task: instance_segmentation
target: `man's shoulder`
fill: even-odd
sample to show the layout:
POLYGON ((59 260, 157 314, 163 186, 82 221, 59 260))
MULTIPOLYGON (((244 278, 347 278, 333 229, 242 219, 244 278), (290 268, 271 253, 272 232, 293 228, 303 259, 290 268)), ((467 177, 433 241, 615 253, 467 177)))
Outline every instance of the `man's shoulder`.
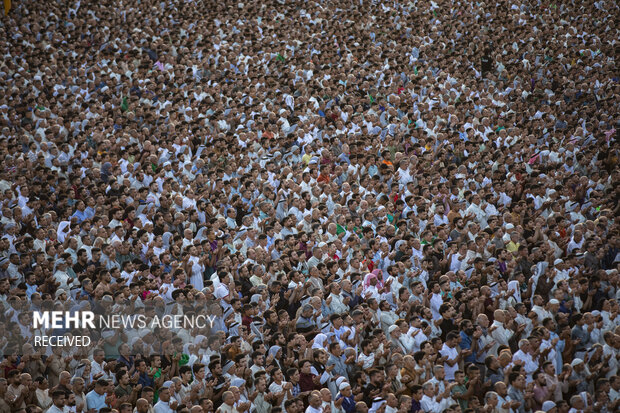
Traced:
POLYGON ((100 395, 93 389, 86 394, 86 398, 88 398, 99 397, 100 395))

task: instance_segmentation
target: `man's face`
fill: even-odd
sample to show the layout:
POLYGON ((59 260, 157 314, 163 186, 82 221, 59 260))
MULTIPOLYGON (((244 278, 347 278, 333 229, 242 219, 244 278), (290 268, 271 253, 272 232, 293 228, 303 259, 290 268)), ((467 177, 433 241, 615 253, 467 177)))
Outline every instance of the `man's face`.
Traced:
POLYGON ((515 388, 519 389, 523 389, 525 385, 525 376, 521 375, 513 382, 515 388))
MULTIPOLYGON (((79 379, 75 381, 73 385, 74 392, 79 393, 81 393, 84 389, 84 381, 79 379)), ((46 382, 45 381, 47 387, 47 380, 46 382)))
POLYGON ((57 407, 61 409, 65 406, 65 398, 64 394, 62 395, 60 395, 53 399, 53 404, 57 407))
POLYGON ((190 380, 191 378, 191 371, 185 371, 181 376, 182 380, 186 382, 190 380))
POLYGON ((66 401, 66 405, 71 407, 76 405, 76 400, 74 392, 70 393, 68 398, 66 401))
POLYGON ((170 390, 167 388, 164 389, 159 392, 159 397, 162 401, 167 402, 170 400, 170 390))
POLYGON ((432 398, 434 396, 435 392, 433 386, 428 386, 423 389, 424 395, 425 395, 432 398))
POLYGON ((503 397, 504 396, 507 394, 507 386, 503 383, 499 383, 495 386, 495 390, 499 395, 503 397))
POLYGON ((143 361, 142 361, 138 363, 138 365, 137 369, 140 373, 144 373, 146 370, 146 363, 143 361))
POLYGON ((443 380, 445 377, 445 370, 442 368, 436 370, 435 375, 438 380, 443 380))

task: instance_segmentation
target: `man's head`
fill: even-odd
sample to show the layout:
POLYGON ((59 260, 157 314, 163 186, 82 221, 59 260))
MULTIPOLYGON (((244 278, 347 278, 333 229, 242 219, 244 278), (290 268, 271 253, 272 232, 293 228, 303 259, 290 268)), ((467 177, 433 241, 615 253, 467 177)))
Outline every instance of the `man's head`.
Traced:
POLYGON ((150 405, 148 401, 147 400, 143 398, 139 398, 136 402, 136 407, 137 413, 148 413, 150 405))
POLYGON ((8 387, 8 383, 6 379, 4 378, 0 378, 0 397, 2 397, 4 396, 6 392, 8 387))
POLYGON ((311 405, 314 409, 319 408, 322 402, 322 398, 320 392, 316 391, 313 391, 310 395, 308 400, 310 407, 311 405))
POLYGON ((65 404, 65 391, 61 390, 55 390, 52 394, 52 403, 58 408, 62 410, 64 408, 65 404))
POLYGON ((355 406, 355 412, 358 413, 368 413, 369 410, 368 407, 365 402, 361 401, 359 402, 357 402, 355 406))
POLYGON ((73 390, 76 394, 81 394, 84 390, 85 383, 83 378, 79 377, 76 377, 72 378, 71 383, 73 390))
POLYGON ((95 389, 94 389, 97 394, 102 395, 106 392, 106 390, 109 384, 107 380, 103 379, 99 379, 95 384, 95 389))
POLYGON ((498 394, 503 397, 506 396, 507 392, 507 387, 505 383, 501 381, 496 383, 495 382, 494 389, 497 393, 498 394))
POLYGON ((16 386, 20 384, 21 383, 21 379, 19 370, 10 370, 7 374, 7 380, 9 384, 16 386))
POLYGON ((70 383, 71 378, 71 374, 70 373, 66 371, 62 371, 59 376, 59 383, 65 387, 69 385, 70 383))
POLYGON ((579 395, 573 395, 570 399, 570 407, 578 411, 582 411, 584 409, 585 405, 583 398, 579 395))
POLYGON ((72 407, 76 405, 76 400, 75 393, 71 392, 70 392, 66 398, 65 402, 66 406, 68 406, 72 407))
POLYGON ((412 398, 417 401, 420 401, 422 398, 424 394, 423 389, 423 387, 419 385, 413 385, 411 389, 412 394, 412 398))
POLYGON ((583 371, 585 369, 585 365, 583 360, 579 358, 576 358, 571 362, 571 366, 575 372, 579 373, 583 371))
POLYGON ((171 397, 171 391, 169 387, 161 387, 159 391, 159 399, 164 402, 169 402, 171 397))
POLYGON ((229 391, 225 391, 222 395, 222 399, 223 403, 227 405, 232 407, 234 404, 235 400, 233 392, 229 391))

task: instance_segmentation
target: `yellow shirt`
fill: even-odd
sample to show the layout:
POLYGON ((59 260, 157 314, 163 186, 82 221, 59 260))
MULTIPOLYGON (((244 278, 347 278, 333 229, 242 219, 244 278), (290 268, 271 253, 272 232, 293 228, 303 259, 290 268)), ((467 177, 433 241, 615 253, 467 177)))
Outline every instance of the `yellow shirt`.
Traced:
POLYGON ((506 250, 512 253, 513 253, 517 252, 520 245, 520 243, 515 243, 512 241, 510 241, 506 246, 506 250))

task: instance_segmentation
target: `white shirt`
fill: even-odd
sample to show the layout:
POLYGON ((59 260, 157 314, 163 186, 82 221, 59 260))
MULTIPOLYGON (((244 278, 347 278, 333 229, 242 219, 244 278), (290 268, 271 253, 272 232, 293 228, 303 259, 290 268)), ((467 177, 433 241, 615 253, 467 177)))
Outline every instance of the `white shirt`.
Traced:
POLYGON ((369 353, 371 354, 367 356, 363 353, 359 353, 361 354, 358 357, 358 362, 361 361, 363 362, 362 368, 365 370, 371 368, 373 365, 375 361, 375 354, 373 353, 369 353))
POLYGON ((160 288, 160 295, 163 297, 166 304, 174 302, 174 299, 172 298, 172 294, 176 289, 173 285, 172 283, 163 283, 160 288))
POLYGON ((609 378, 617 374, 618 370, 618 362, 617 357, 618 351, 607 344, 603 344, 603 357, 611 356, 608 363, 610 370, 605 377, 609 378))
POLYGON ((347 311, 348 310, 348 306, 343 303, 343 298, 341 294, 336 295, 336 294, 331 293, 327 298, 331 298, 331 303, 330 301, 329 307, 334 314, 341 314, 347 311))
POLYGON ((581 249, 583 246, 585 239, 586 238, 582 238, 582 239, 579 243, 574 240, 572 237, 568 244, 567 249, 567 253, 569 254, 575 249, 581 249))
POLYGON ((220 283, 218 287, 216 289, 214 294, 216 298, 221 299, 222 299, 229 296, 230 294, 229 287, 222 283, 220 283))
POLYGON ((473 203, 465 210, 465 215, 471 214, 475 216, 476 220, 479 224, 481 228, 481 229, 485 229, 488 225, 486 221, 487 215, 485 211, 479 206, 473 203))
POLYGON ((444 399, 440 402, 436 402, 436 397, 431 398, 424 394, 420 402, 423 412, 442 413, 447 406, 446 403, 449 399, 444 399))
MULTIPOLYGON (((447 356, 449 361, 452 361, 458 358, 458 349, 449 347, 445 342, 440 352, 442 356, 447 356)), ((459 367, 457 362, 452 367, 448 363, 444 363, 445 376, 446 380, 452 381, 455 377, 455 373, 459 367)))
POLYGON ((175 411, 170 407, 169 402, 164 402, 160 399, 153 407, 155 413, 172 413, 175 411))
POLYGON ((67 290, 69 289, 69 284, 72 284, 73 280, 69 275, 69 274, 63 271, 56 271, 54 274, 54 279, 60 284, 60 288, 67 290))
POLYGON ((448 217, 445 215, 441 215, 435 214, 434 217, 434 225, 437 227, 443 224, 448 225, 449 225, 448 217))
MULTIPOLYGON (((400 334, 402 335, 398 339, 403 346, 406 350, 407 354, 408 353, 414 354, 412 353, 417 350, 416 349, 415 347, 416 343, 414 337, 412 337, 410 333, 412 332, 412 326, 406 334, 400 334)), ((418 335, 420 334, 419 332, 418 335)))
POLYGON ((518 350, 513 356, 513 362, 518 360, 523 362, 525 370, 527 375, 526 377, 528 384, 533 381, 532 375, 539 367, 538 363, 534 361, 531 355, 522 351, 523 350, 518 350))
POLYGON ((59 408, 52 404, 46 412, 47 413, 63 413, 64 411, 64 410, 59 408))
POLYGON ((538 322, 541 323, 546 318, 553 318, 552 314, 548 311, 542 307, 537 305, 532 306, 532 311, 533 311, 537 314, 538 318, 538 322))
POLYGON ((311 406, 308 406, 305 411, 305 413, 323 413, 323 409, 322 406, 319 408, 315 408, 311 406))
POLYGON ((104 361, 100 364, 93 360, 91 363, 91 380, 93 380, 93 377, 97 376, 98 374, 102 374, 103 376, 99 378, 109 379, 107 378, 109 378, 104 369, 106 362, 104 361))
POLYGON ((512 337, 514 333, 504 327, 502 323, 495 320, 491 327, 496 327, 491 333, 491 337, 496 341, 496 345, 493 349, 493 352, 496 353, 498 345, 508 345, 508 342, 512 337))
POLYGON ((511 401, 510 397, 507 394, 505 398, 502 398, 499 394, 498 396, 498 403, 497 408, 499 413, 508 413, 512 410, 510 409, 505 409, 501 407, 506 403, 511 401))
POLYGON ((430 301, 430 306, 433 318, 433 320, 437 320, 441 318, 439 311, 440 306, 443 304, 443 300, 440 294, 433 294, 430 301))

